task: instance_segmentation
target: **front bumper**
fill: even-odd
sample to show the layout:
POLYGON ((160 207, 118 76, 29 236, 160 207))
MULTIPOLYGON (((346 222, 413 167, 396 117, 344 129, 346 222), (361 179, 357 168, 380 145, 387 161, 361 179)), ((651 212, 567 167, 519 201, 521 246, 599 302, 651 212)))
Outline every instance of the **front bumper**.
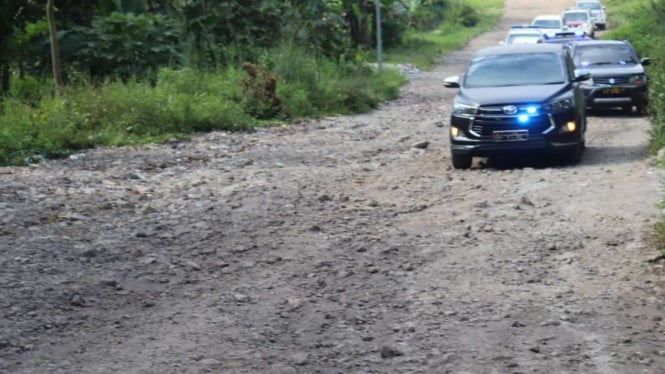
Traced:
POLYGON ((586 99, 586 106, 592 108, 608 108, 612 107, 639 106, 645 106, 647 101, 647 93, 648 89, 646 85, 637 86, 631 85, 619 85, 615 86, 586 86, 582 88, 586 99))
POLYGON ((606 23, 606 17, 604 16, 595 16, 597 17, 592 17, 592 22, 593 20, 594 25, 599 25, 604 26, 606 23))
POLYGON ((533 151, 544 152, 566 153, 571 151, 580 146, 580 140, 573 140, 571 141, 538 141, 510 144, 493 144, 489 143, 467 144, 451 144, 451 150, 452 154, 481 157, 491 157, 499 155, 515 154, 533 151))
POLYGON ((543 114, 532 117, 530 122, 526 124, 521 123, 515 118, 503 118, 499 120, 491 118, 456 116, 451 116, 451 125, 459 129, 459 135, 455 137, 450 136, 451 152, 455 155, 462 155, 476 157, 491 157, 502 154, 517 153, 531 151, 548 151, 563 152, 579 147, 583 139, 584 125, 575 115, 574 111, 555 114, 543 114), (576 130, 572 132, 562 132, 566 123, 572 121, 576 122, 576 130), (511 137, 502 136, 514 132, 519 136, 511 137))

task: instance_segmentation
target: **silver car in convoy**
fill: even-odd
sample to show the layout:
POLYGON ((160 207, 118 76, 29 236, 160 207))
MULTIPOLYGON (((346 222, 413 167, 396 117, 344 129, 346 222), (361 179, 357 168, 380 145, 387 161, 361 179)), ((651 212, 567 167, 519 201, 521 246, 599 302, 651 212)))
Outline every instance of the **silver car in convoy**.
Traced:
POLYGON ((516 44, 534 44, 543 42, 544 38, 543 33, 538 26, 524 25, 513 25, 508 32, 504 40, 499 43, 502 44, 507 45, 516 44))
POLYGON ((603 31, 606 27, 606 17, 605 8, 599 0, 578 0, 576 3, 575 8, 589 10, 591 14, 592 20, 596 28, 603 31))
POLYGON ((539 28, 544 34, 551 34, 558 33, 564 31, 565 27, 561 15, 541 15, 534 18, 530 26, 535 26, 539 28))
POLYGON ((588 37, 595 38, 595 27, 591 16, 591 12, 586 9, 567 9, 562 13, 562 17, 565 25, 569 30, 573 30, 577 29, 585 32, 588 37))

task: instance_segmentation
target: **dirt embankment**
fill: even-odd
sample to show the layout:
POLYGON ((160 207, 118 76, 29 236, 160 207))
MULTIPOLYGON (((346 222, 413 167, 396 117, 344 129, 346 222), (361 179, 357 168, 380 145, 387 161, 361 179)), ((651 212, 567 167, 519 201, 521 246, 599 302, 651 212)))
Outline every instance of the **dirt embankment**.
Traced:
POLYGON ((539 14, 558 13, 572 2, 556 0, 535 5, 528 0, 506 0, 506 15, 499 28, 471 42, 467 48, 450 55, 432 72, 411 71, 401 98, 369 114, 335 118, 243 134, 212 133, 184 143, 134 148, 97 150, 30 168, 0 168, 0 314, 0 371, 8 373, 230 373, 662 373, 665 367, 662 263, 647 261, 657 256, 643 236, 658 217, 661 171, 652 167, 647 156, 647 120, 634 116, 597 115, 590 117, 588 147, 581 164, 567 167, 531 159, 502 170, 481 163, 467 171, 454 171, 450 165, 446 123, 453 91, 442 88, 442 77, 460 73, 473 50, 499 42, 509 24, 522 23, 539 14))

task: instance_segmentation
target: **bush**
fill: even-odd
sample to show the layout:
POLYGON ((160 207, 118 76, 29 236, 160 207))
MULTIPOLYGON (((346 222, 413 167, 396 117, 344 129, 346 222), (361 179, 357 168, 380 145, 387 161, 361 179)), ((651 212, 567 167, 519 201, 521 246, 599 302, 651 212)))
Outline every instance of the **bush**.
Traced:
POLYGON ((29 76, 22 78, 15 78, 10 81, 10 85, 9 96, 19 101, 27 104, 34 105, 39 101, 41 97, 49 93, 47 86, 44 81, 31 76, 29 76))
POLYGON ((617 27, 604 35, 606 39, 629 40, 640 56, 650 56, 654 63, 646 68, 650 78, 649 89, 649 116, 651 121, 650 140, 650 149, 655 153, 665 145, 665 26, 662 22, 665 17, 665 0, 657 0, 647 3, 635 0, 634 1, 612 2, 612 5, 622 8, 623 18, 618 18, 617 27))
POLYGON ((77 27, 63 33, 61 44, 63 56, 63 60, 66 65, 73 66, 75 70, 88 72, 94 77, 99 77, 103 78, 113 76, 127 79, 146 76, 152 74, 161 67, 174 66, 178 65, 182 58, 179 48, 180 44, 180 34, 178 21, 159 15, 114 13, 109 16, 95 18, 92 28, 77 27))
POLYGON ((19 97, 10 97, 2 103, 2 114, 0 118, 0 162, 4 164, 15 163, 24 163, 34 154, 49 158, 68 154, 75 151, 100 145, 125 145, 187 136, 196 131, 233 130, 246 128, 256 125, 257 121, 247 114, 242 104, 239 88, 228 82, 237 82, 241 76, 237 71, 209 72, 165 69, 159 72, 157 85, 134 80, 124 83, 120 81, 111 81, 98 85, 82 81, 67 87, 59 97, 43 96, 32 106, 19 97))
POLYGON ((422 5, 416 9, 409 13, 409 24, 414 31, 421 32, 425 32, 434 30, 440 26, 446 18, 446 14, 450 11, 451 6, 449 0, 434 0, 426 6, 422 5))
POLYGON ((271 66, 280 78, 277 88, 277 93, 288 113, 294 117, 316 117, 333 114, 363 112, 376 108, 381 102, 397 97, 400 87, 405 81, 400 75, 392 71, 387 71, 381 76, 367 66, 342 60, 334 61, 327 59, 317 59, 297 48, 284 46, 277 49, 267 59, 267 64, 271 66))
POLYGON ((284 120, 287 113, 294 117, 318 117, 326 115, 367 111, 378 106, 383 101, 396 97, 404 80, 398 73, 389 70, 380 75, 368 67, 355 63, 317 59, 297 48, 279 48, 264 53, 260 69, 255 64, 247 64, 245 70, 230 68, 216 70, 180 69, 160 69, 153 84, 140 80, 110 80, 96 84, 80 75, 65 88, 60 96, 55 97, 34 79, 14 80, 11 96, 0 103, 0 164, 23 164, 44 158, 60 157, 82 149, 103 145, 123 145, 162 141, 173 138, 183 138, 194 132, 221 130, 239 130, 261 125, 261 120, 284 120), (256 68, 254 76, 246 74, 249 67, 256 68))

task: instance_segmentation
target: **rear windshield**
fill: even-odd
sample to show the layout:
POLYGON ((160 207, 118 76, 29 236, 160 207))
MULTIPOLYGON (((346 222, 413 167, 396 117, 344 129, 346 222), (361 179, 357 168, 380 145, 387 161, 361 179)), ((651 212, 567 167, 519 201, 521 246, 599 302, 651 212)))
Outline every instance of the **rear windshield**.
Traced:
POLYGON ((579 2, 581 3, 577 3, 576 7, 578 8, 585 9, 594 10, 598 10, 602 9, 602 5, 600 3, 596 2, 579 2))
POLYGON ((565 22, 583 22, 588 20, 588 13, 584 12, 571 12, 569 13, 565 13, 563 16, 565 22))
POLYGON ((575 65, 578 66, 591 66, 614 65, 620 65, 637 64, 636 57, 632 49, 627 45, 596 45, 594 46, 580 46, 575 49, 574 57, 575 65))
POLYGON ((514 34, 507 37, 506 44, 533 44, 538 43, 542 41, 542 34, 514 34))
POLYGON ((562 59, 559 54, 553 53, 538 52, 534 53, 506 54, 487 56, 480 56, 473 59, 468 67, 463 86, 469 88, 538 85, 551 84, 563 84, 566 80, 565 70, 562 59))
POLYGON ((536 26, 544 28, 561 28, 561 22, 557 20, 535 20, 533 23, 534 26, 536 26))

